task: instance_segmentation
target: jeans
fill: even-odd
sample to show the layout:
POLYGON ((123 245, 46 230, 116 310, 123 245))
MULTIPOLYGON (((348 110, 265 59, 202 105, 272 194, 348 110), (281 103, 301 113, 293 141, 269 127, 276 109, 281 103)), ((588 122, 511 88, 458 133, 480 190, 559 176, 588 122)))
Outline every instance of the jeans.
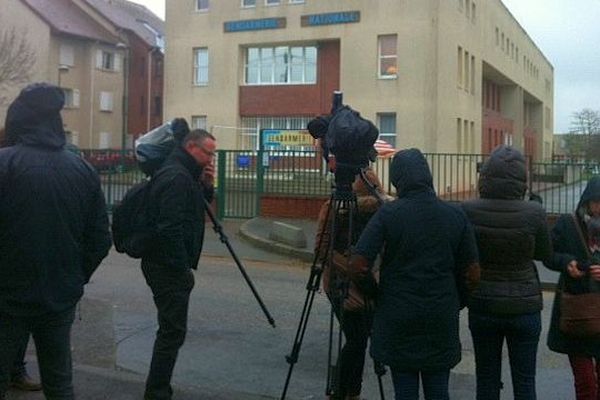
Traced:
POLYGON ((514 400, 536 400, 536 361, 539 338, 541 331, 541 312, 528 314, 512 315, 497 315, 469 312, 469 326, 472 336, 474 348, 476 366, 477 400, 499 400, 502 386, 501 379, 502 349, 505 338, 507 343, 513 388, 514 400))
POLYGON ((422 379, 424 396, 426 400, 449 400, 449 395, 448 386, 450 371, 448 370, 433 372, 413 372, 401 371, 392 368, 391 370, 395 396, 395 400, 419 400, 419 380, 422 379))
MULTIPOLYGON (((340 381, 339 390, 334 398, 344 399, 348 396, 357 396, 361 393, 363 372, 365 361, 366 350, 372 322, 372 317, 365 311, 345 311, 343 315, 343 324, 342 328, 345 338, 345 342, 340 354, 338 365, 340 369, 340 381)), ((339 319, 339 312, 336 313, 339 319)))
POLYGON ((172 389, 170 384, 179 349, 183 344, 186 336, 189 299, 191 291, 194 285, 194 277, 191 270, 178 270, 168 267, 152 263, 142 260, 142 270, 147 283, 152 291, 157 310, 159 327, 156 336, 150 368, 146 383, 145 399, 152 400, 169 400, 172 396, 172 389))
POLYGON ((72 380, 72 366, 70 342, 71 329, 75 313, 75 306, 59 313, 51 313, 33 317, 13 316, 0 313, 0 396, 7 391, 11 370, 14 364, 20 356, 24 340, 31 333, 35 344, 44 394, 47 400, 70 400, 74 399, 72 380))
POLYGON ((586 356, 569 355, 569 359, 573 372, 576 396, 576 400, 600 400, 600 359, 586 356))

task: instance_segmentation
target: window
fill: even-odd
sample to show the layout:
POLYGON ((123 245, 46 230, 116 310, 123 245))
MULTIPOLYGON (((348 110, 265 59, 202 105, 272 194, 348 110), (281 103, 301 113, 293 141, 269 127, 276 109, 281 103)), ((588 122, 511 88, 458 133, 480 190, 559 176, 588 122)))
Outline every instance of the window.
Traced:
POLYGON ((208 85, 208 73, 209 63, 208 48, 198 48, 194 50, 194 62, 193 81, 194 85, 208 85))
POLYGON ((462 47, 458 46, 457 61, 457 84, 460 89, 462 87, 463 77, 463 52, 462 47))
POLYGON ((74 50, 73 46, 62 44, 60 45, 59 54, 59 64, 62 65, 70 66, 74 66, 74 50))
POLYGON ((102 149, 109 149, 111 146, 111 133, 107 132, 100 132, 99 143, 99 148, 102 149))
POLYGON ((379 78, 386 79, 397 77, 397 35, 385 35, 379 36, 379 78))
POLYGON ((465 91, 469 92, 470 88, 470 82, 469 53, 468 51, 464 51, 464 62, 463 87, 465 91))
POLYGON ((379 138, 384 141, 396 148, 396 113, 377 113, 380 134, 379 138))
POLYGON ((79 144, 79 133, 75 131, 65 131, 65 134, 67 143, 69 143, 75 146, 78 146, 79 144))
POLYGON ((160 116, 162 113, 162 98, 159 96, 155 96, 154 99, 154 104, 153 115, 156 116, 160 116))
POLYGON ((475 57, 473 56, 471 56, 470 73, 470 82, 471 94, 474 94, 475 92, 475 57))
POLYGON ((501 49, 504 50, 505 44, 504 33, 502 33, 501 36, 501 49))
POLYGON ((465 6, 466 16, 468 20, 470 17, 470 0, 465 0, 465 6))
POLYGON ((473 2, 472 1, 471 8, 471 22, 474 23, 476 22, 476 4, 473 2))
POLYGON ((242 0, 242 7, 255 7, 256 5, 256 0, 242 0))
POLYGON ((65 96, 65 108, 79 108, 80 104, 80 91, 76 89, 64 88, 62 88, 63 92, 65 96))
POLYGON ((269 6, 278 5, 280 4, 280 0, 265 0, 265 5, 269 6))
POLYGON ((312 84, 316 82, 317 48, 313 46, 296 46, 292 47, 284 46, 276 47, 252 48, 247 48, 245 74, 246 84, 259 85, 286 84, 312 84))
POLYGON ((205 116, 192 116, 191 119, 191 128, 194 129, 202 129, 206 130, 207 128, 207 117, 205 116))
POLYGON ((102 50, 97 50, 96 59, 96 68, 109 71, 119 71, 121 68, 121 55, 116 53, 109 52, 102 50))
MULTIPOLYGON (((242 128, 238 128, 238 139, 239 149, 246 150, 257 150, 259 145, 258 139, 258 135, 261 129, 292 129, 296 130, 305 129, 312 117, 270 117, 245 117, 241 119, 242 128)), ((314 146, 286 146, 283 150, 289 150, 310 151, 314 150, 314 146)))
POLYGON ((196 11, 204 11, 202 12, 208 11, 209 7, 209 0, 196 0, 196 11))
POLYGON ((496 46, 499 46, 500 37, 499 34, 499 29, 497 26, 495 29, 495 36, 496 42, 496 46))
POLYGON ((100 91, 100 111, 111 112, 113 111, 113 93, 111 92, 106 92, 102 91, 101 93, 100 91))
POLYGON ((518 65, 519 61, 519 50, 518 45, 515 49, 515 55, 516 53, 515 60, 518 65))
POLYGON ((462 139, 463 141, 462 134, 462 120, 461 118, 457 118, 456 132, 457 146, 457 152, 460 153, 462 152, 462 139))

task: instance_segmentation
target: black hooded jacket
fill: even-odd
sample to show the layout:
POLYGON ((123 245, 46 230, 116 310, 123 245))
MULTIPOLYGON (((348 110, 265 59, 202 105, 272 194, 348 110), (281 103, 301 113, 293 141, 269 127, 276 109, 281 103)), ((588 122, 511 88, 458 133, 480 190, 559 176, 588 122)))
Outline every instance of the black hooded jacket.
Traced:
POLYGON ((149 203, 149 215, 156 228, 156 233, 154 242, 149 253, 143 256, 143 260, 178 270, 196 269, 203 245, 205 221, 205 208, 204 199, 210 202, 213 194, 212 188, 207 190, 199 182, 202 170, 191 155, 178 145, 169 157, 152 178, 149 203))
POLYGON ((426 160, 418 149, 410 149, 397 153, 393 160, 391 168, 391 180, 397 190, 398 200, 384 204, 368 223, 355 248, 355 253, 372 262, 383 247, 380 281, 374 318, 371 352, 374 359, 399 370, 412 371, 438 371, 452 368, 461 360, 461 347, 459 337, 459 313, 461 302, 467 291, 465 277, 467 267, 477 261, 476 245, 472 229, 465 215, 459 208, 439 200, 434 192, 430 170, 426 160))
POLYGON ((524 200, 527 178, 525 158, 516 150, 507 146, 501 146, 494 150, 482 168, 479 183, 480 199, 465 202, 462 206, 475 228, 480 258, 481 274, 481 281, 478 289, 473 292, 469 302, 469 310, 479 312, 497 314, 514 314, 533 313, 542 309, 541 287, 536 267, 533 260, 545 261, 551 257, 551 248, 545 211, 538 202, 524 200))
POLYGON ((105 202, 98 176, 92 167, 75 154, 64 149, 65 137, 59 112, 64 104, 64 96, 59 88, 44 84, 34 84, 24 89, 8 109, 5 126, 12 146, 0 150, 0 312, 15 315, 38 315, 50 312, 60 312, 74 306, 83 294, 83 287, 108 252, 111 244, 105 202))
POLYGON ((548 335, 548 345, 551 350, 561 353, 584 355, 596 357, 600 357, 600 341, 596 338, 589 339, 573 338, 564 335, 560 330, 560 310, 563 290, 568 290, 573 287, 578 287, 583 284, 585 279, 590 279, 589 274, 578 280, 571 278, 566 269, 569 263, 574 260, 581 264, 589 263, 589 253, 586 249, 587 243, 587 230, 585 224, 581 219, 582 211, 591 200, 600 201, 600 178, 594 177, 587 184, 574 214, 564 214, 559 217, 552 230, 552 238, 554 253, 551 262, 546 263, 547 267, 560 273, 556 294, 554 301, 551 320, 548 335), (579 224, 579 233, 575 223, 579 224), (586 242, 581 239, 582 234, 586 242))

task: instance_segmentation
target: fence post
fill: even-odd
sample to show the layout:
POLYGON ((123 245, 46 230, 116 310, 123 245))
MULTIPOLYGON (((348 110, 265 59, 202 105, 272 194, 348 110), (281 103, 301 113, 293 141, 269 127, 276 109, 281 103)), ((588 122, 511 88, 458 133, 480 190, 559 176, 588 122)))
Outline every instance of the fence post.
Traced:
POLYGON ((227 165, 226 160, 227 154, 225 150, 217 150, 218 157, 217 176, 217 217, 219 220, 223 220, 225 213, 225 208, 226 200, 225 202, 226 174, 226 167, 227 165))
POLYGON ((255 168, 256 172, 256 208, 255 212, 256 216, 260 216, 261 204, 261 198, 264 191, 264 173, 265 171, 263 161, 263 157, 267 157, 267 161, 269 156, 268 151, 262 150, 258 150, 257 153, 256 164, 255 168))

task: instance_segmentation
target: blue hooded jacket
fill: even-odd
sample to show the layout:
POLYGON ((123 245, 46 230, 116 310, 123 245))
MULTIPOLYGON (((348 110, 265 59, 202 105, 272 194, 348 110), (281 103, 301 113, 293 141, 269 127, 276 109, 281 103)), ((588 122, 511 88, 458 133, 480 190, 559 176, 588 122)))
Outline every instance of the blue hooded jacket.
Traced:
POLYGON ((466 296, 466 282, 464 276, 469 265, 478 261, 473 232, 464 214, 459 208, 439 200, 434 191, 431 174, 426 160, 418 149, 410 149, 398 152, 392 162, 390 176, 398 194, 398 200, 384 204, 368 223, 355 248, 355 253, 373 262, 383 247, 383 252, 377 303, 374 318, 371 352, 374 359, 399 370, 416 371, 437 371, 450 369, 461 360, 461 347, 459 337, 459 311, 466 296))

